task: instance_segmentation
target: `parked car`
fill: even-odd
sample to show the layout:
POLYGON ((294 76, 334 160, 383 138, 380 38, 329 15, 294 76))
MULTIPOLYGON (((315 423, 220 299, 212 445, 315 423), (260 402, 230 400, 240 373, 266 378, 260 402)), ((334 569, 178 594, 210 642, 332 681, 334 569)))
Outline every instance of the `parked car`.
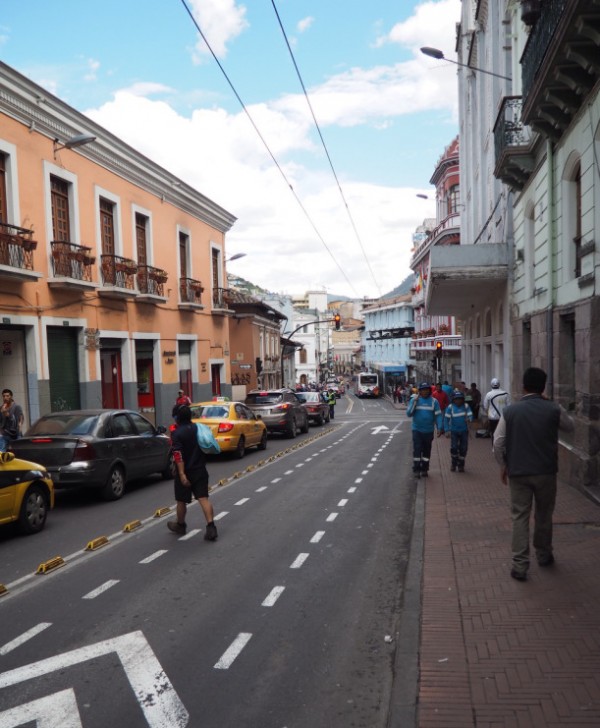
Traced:
POLYGON ((31 534, 41 531, 45 526, 47 515, 54 505, 54 489, 52 481, 44 468, 39 464, 16 458, 13 452, 2 452, 0 456, 0 524, 16 522, 24 533, 31 534))
POLYGON ((308 414, 298 397, 292 390, 286 388, 270 390, 252 390, 246 397, 245 404, 257 415, 263 420, 269 433, 282 433, 291 438, 295 437, 299 431, 308 432, 309 424, 308 414))
POLYGON ((242 458, 249 447, 256 447, 260 450, 265 450, 267 446, 267 430, 265 422, 244 404, 239 402, 219 401, 211 401, 190 405, 193 421, 200 422, 210 427, 221 448, 222 452, 234 453, 237 457, 242 458))
POLYGON ((324 400, 320 392, 316 392, 309 391, 305 392, 297 392, 296 395, 307 412, 309 420, 315 422, 318 426, 330 421, 330 412, 329 405, 324 400))
POLYGON ((11 442, 10 448, 17 456, 44 464, 56 488, 86 487, 98 489, 105 500, 115 500, 122 497, 127 482, 159 472, 163 478, 171 478, 171 443, 164 427, 156 427, 147 419, 135 411, 119 409, 95 409, 57 412, 42 416, 32 425, 23 437, 11 442))

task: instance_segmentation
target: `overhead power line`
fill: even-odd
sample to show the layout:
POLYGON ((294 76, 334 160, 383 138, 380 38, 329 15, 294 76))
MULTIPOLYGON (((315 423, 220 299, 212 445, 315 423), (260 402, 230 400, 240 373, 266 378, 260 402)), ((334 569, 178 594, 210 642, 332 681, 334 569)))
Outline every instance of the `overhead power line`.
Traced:
POLYGON ((257 134, 295 199, 320 241, 325 248, 357 298, 360 297, 351 281, 322 236, 287 177, 281 166, 274 155, 232 82, 219 60, 187 4, 186 0, 180 0, 186 11, 228 84, 233 93, 257 134))
POLYGON ((330 155, 315 114, 307 91, 293 52, 274 0, 271 0, 273 8, 286 44, 295 69, 314 123, 334 177, 356 238, 375 285, 381 297, 381 289, 376 279, 356 226, 336 172, 330 155))

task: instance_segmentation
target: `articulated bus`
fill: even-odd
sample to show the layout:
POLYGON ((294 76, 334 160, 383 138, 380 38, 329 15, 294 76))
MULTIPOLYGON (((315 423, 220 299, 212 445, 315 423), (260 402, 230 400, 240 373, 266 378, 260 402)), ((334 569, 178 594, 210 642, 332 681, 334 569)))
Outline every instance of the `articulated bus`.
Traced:
POLYGON ((365 397, 371 397, 376 398, 381 396, 382 392, 379 381, 379 377, 377 373, 367 372, 360 372, 357 376, 355 391, 356 396, 360 398, 365 397))

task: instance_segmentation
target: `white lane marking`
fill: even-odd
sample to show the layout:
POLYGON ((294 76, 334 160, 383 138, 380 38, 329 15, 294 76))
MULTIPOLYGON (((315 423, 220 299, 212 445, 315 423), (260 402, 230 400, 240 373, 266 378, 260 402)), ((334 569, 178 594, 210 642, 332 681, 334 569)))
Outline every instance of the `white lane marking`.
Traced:
POLYGON ((178 538, 179 541, 184 541, 188 540, 192 538, 196 535, 200 533, 202 529, 193 529, 190 531, 185 535, 178 538))
POLYGON ((353 493, 356 492, 357 488, 355 487, 350 487, 347 492, 349 493, 353 493))
POLYGON ((83 728, 74 690, 70 688, 29 702, 0 713, 0 725, 4 728, 15 728, 22 725, 33 723, 40 728, 83 728))
POLYGON ((357 478, 356 478, 354 482, 358 484, 362 482, 363 480, 363 478, 361 477, 357 478))
POLYGON ((282 478, 278 477, 271 480, 271 483, 274 484, 281 481, 282 478))
POLYGON ((212 520, 219 520, 225 517, 230 512, 224 511, 223 511, 214 516, 214 519, 212 520))
POLYGON ((373 457, 372 459, 371 457, 371 462, 377 462, 377 457, 373 457))
POLYGON ((297 569, 301 567, 304 563, 310 554, 306 553, 302 553, 298 555, 298 556, 291 565, 290 568, 295 569, 297 569))
POLYGON ((373 467, 373 463, 369 463, 367 466, 367 468, 371 468, 373 467))
POLYGON ((275 606, 274 605, 285 589, 285 586, 275 586, 271 591, 262 603, 262 606, 269 607, 275 606))
POLYGON ((104 583, 95 589, 89 592, 82 597, 84 599, 93 599, 95 598, 109 589, 119 583, 119 580, 109 580, 104 583))
POLYGON ((333 522, 337 517, 338 515, 339 514, 334 512, 329 515, 326 520, 328 522, 333 522))
POLYGON ((288 470, 284 472, 284 475, 288 475, 293 474, 294 471, 292 470, 288 470))
POLYGON ((337 507, 343 507, 348 503, 348 499, 341 499, 337 505, 339 506, 337 507))
POLYGON ((6 644, 0 648, 0 655, 5 655, 17 648, 43 631, 53 625, 50 623, 42 622, 6 644))
MULTIPOLYGON (((143 712, 146 723, 150 728, 185 728, 189 721, 189 715, 141 631, 137 631, 115 638, 89 645, 11 670, 0 675, 0 689, 8 687, 52 673, 112 653, 116 653, 135 696, 143 712)), ((15 725, 23 725, 21 720, 15 725)), ((38 721, 37 725, 44 725, 38 721)))
POLYGON ((139 562, 141 564, 147 564, 158 558, 164 554, 167 553, 167 550, 159 550, 139 562))
POLYGON ((235 506, 239 506, 244 504, 249 501, 249 498, 242 498, 242 499, 235 503, 234 504, 235 506))
POLYGON ((252 637, 252 633, 240 633, 214 666, 215 669, 228 669, 241 652, 252 637))
POLYGON ((265 491, 267 488, 267 486, 264 486, 257 488, 255 492, 257 492, 257 493, 265 491))
POLYGON ((303 467, 304 463, 299 463, 294 467, 299 468, 303 467))
POLYGON ((310 540, 310 543, 318 543, 322 538, 325 534, 325 531, 317 531, 310 540))
POLYGON ((309 462, 314 458, 310 457, 307 457, 305 460, 305 462, 309 462))
POLYGON ((363 470, 361 474, 361 475, 365 475, 368 474, 368 470, 363 470))

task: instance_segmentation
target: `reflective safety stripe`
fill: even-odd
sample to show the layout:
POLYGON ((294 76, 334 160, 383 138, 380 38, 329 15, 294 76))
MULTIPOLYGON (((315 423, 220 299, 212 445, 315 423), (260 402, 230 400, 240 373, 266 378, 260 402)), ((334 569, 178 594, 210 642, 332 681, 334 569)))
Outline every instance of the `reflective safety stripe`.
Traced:
POLYGON ((419 410, 432 411, 435 409, 435 405, 433 403, 429 405, 423 404, 417 404, 415 408, 415 410, 419 410))

